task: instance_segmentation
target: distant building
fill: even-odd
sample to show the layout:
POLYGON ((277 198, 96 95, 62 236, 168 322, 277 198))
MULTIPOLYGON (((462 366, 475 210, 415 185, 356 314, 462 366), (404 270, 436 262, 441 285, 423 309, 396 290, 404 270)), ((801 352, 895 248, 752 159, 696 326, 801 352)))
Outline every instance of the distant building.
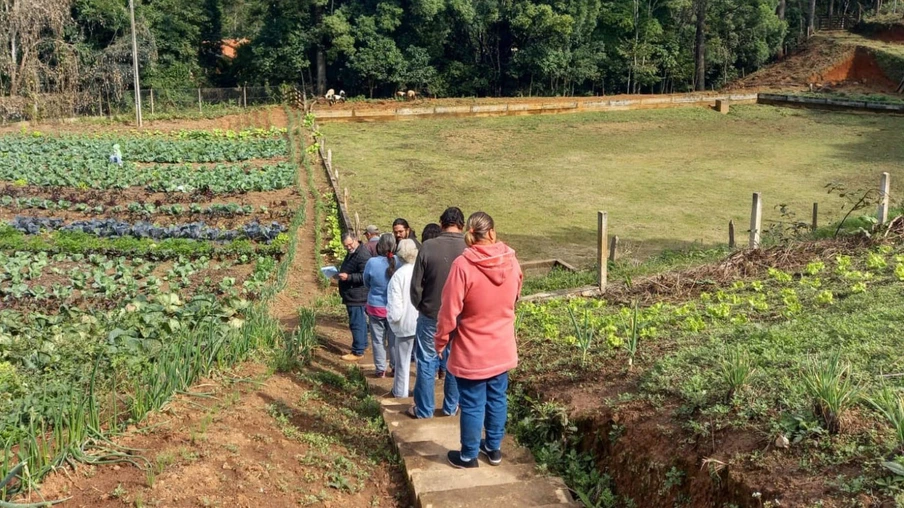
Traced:
POLYGON ((232 59, 236 56, 238 47, 249 42, 248 38, 244 38, 240 39, 222 39, 222 55, 227 58, 232 59))

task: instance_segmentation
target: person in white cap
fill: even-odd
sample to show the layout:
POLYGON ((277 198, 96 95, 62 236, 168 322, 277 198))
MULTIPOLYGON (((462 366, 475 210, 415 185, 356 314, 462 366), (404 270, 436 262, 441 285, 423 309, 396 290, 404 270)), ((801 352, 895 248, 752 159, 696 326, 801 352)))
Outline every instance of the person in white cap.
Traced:
POLYGON ((364 235, 367 240, 365 246, 372 256, 376 255, 376 247, 380 237, 380 233, 379 228, 375 225, 368 225, 365 230, 365 234, 364 235))

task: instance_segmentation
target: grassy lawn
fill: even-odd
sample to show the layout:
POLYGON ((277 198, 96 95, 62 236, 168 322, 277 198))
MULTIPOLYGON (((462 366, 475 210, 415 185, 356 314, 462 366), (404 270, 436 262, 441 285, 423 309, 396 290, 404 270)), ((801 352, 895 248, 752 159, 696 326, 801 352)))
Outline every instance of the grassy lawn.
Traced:
POLYGON ((501 238, 512 245, 524 260, 556 257, 584 266, 593 265, 597 210, 609 211, 610 234, 619 235, 623 253, 641 259, 667 248, 710 247, 727 242, 727 223, 734 219, 739 242, 743 242, 749 222, 751 192, 763 192, 765 221, 781 219, 777 205, 785 203, 803 220, 809 220, 811 203, 820 202, 821 224, 841 218, 843 199, 826 195, 824 185, 837 180, 853 188, 878 186, 881 171, 892 173, 893 191, 903 174, 904 134, 896 117, 785 109, 754 105, 733 107, 727 117, 703 108, 570 115, 431 120, 369 124, 335 123, 321 126, 343 182, 349 189, 351 213, 358 212, 363 223, 376 223, 387 230, 395 217, 405 217, 418 231, 450 205, 458 205, 468 214, 481 208, 495 217, 501 238))

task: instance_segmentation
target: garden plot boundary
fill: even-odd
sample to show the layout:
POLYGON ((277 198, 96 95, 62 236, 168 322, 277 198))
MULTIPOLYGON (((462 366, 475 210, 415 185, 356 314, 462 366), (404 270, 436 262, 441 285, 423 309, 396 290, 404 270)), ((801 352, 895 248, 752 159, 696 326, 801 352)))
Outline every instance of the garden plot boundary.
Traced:
POLYGON ((904 104, 898 104, 868 101, 860 101, 840 99, 823 98, 794 95, 770 94, 758 94, 756 102, 760 104, 788 107, 792 107, 841 111, 862 111, 880 113, 904 114, 904 104))
POLYGON ((716 100, 725 103, 753 104, 757 102, 757 93, 719 93, 717 94, 693 94, 634 96, 617 96, 610 98, 591 98, 579 99, 551 98, 546 102, 536 101, 450 106, 403 107, 391 109, 328 109, 315 111, 318 120, 326 122, 341 121, 359 122, 403 120, 427 118, 482 117, 546 114, 566 114, 571 113, 616 111, 681 107, 716 107, 716 100))

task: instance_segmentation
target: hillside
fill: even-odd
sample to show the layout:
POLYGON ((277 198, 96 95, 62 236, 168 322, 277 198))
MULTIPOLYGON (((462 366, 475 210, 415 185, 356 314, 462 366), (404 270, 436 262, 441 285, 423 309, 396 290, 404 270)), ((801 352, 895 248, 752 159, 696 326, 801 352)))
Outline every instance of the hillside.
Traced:
POLYGON ((904 76, 904 27, 900 30, 876 30, 867 36, 844 32, 825 32, 816 35, 799 51, 734 83, 731 89, 754 88, 765 90, 810 90, 811 86, 818 90, 842 90, 852 92, 881 93, 894 93, 904 76))

